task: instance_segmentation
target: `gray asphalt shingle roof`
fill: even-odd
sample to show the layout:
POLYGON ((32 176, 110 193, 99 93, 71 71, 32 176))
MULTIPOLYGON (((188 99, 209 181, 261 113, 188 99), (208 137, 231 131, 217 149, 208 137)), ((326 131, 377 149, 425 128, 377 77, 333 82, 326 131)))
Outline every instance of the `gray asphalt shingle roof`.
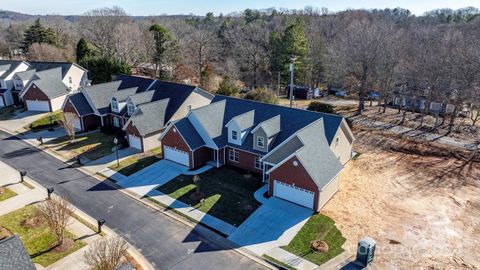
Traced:
POLYGON ((18 236, 14 235, 0 240, 0 269, 5 270, 34 270, 36 269, 29 256, 22 242, 18 236))
POLYGON ((248 129, 252 127, 254 123, 255 110, 252 110, 237 116, 231 119, 231 121, 236 123, 237 125, 242 131, 248 129))
POLYGON ((192 150, 196 149, 199 147, 204 145, 205 143, 194 127, 188 119, 189 118, 183 118, 176 122, 175 121, 175 126, 178 130, 180 134, 188 134, 188 138, 184 138, 189 146, 192 150))
POLYGON ((17 72, 16 75, 17 76, 23 81, 27 81, 33 78, 35 74, 36 70, 34 69, 30 69, 25 71, 19 72, 17 72))
POLYGON ((93 110, 86 99, 83 93, 79 92, 69 96, 69 99, 79 114, 79 116, 84 116, 89 114, 93 114, 94 112, 93 110))
POLYGON ((133 103, 134 104, 137 106, 141 104, 146 103, 153 101, 153 96, 154 98, 155 91, 147 91, 145 92, 140 93, 130 96, 129 98, 133 103))
MULTIPOLYGON (((311 123, 323 117, 325 127, 325 134, 328 142, 330 144, 343 119, 341 116, 315 112, 299 109, 294 109, 286 107, 231 97, 217 95, 212 101, 210 105, 191 111, 201 123, 215 143, 220 148, 229 144, 228 140, 226 124, 233 118, 244 113, 254 110, 254 126, 280 115, 280 131, 272 143, 270 149, 274 148, 284 141, 296 132, 311 123)), ((246 138, 241 146, 232 145, 241 149, 255 153, 263 154, 253 148, 253 134, 249 134, 246 138)))
POLYGON ((155 80, 155 79, 148 78, 136 76, 121 74, 117 74, 119 75, 116 75, 114 80, 116 81, 120 81, 120 84, 118 89, 123 89, 136 87, 138 88, 138 92, 143 92, 153 88, 149 88, 155 80))
POLYGON ((166 114, 167 108, 169 104, 169 99, 165 99, 157 101, 139 105, 136 112, 134 114, 130 119, 130 120, 142 136, 148 135, 148 134, 159 131, 165 126, 166 122, 166 114))
POLYGON ((69 89, 61 80, 55 79, 42 78, 42 79, 35 80, 33 83, 50 99, 52 99, 65 95, 69 93, 69 89))
POLYGON ((118 89, 121 83, 120 81, 113 81, 113 82, 91 85, 93 86, 85 87, 82 91, 88 98, 93 104, 92 105, 102 114, 109 112, 110 108, 110 99, 115 91, 118 89))
POLYGON ((320 190, 321 190, 336 176, 340 173, 343 168, 343 166, 331 149, 326 139, 322 134, 324 134, 324 126, 323 119, 319 119, 297 133, 297 137, 301 140, 304 146, 297 150, 296 155, 320 190))
POLYGON ((1 76, 0 74, 0 79, 4 79, 12 73, 23 61, 17 60, 0 60, 0 71, 5 71, 1 76))
POLYGON ((280 114, 262 122, 256 127, 261 128, 262 128, 266 134, 267 137, 269 138, 279 133, 280 131, 281 119, 280 114))

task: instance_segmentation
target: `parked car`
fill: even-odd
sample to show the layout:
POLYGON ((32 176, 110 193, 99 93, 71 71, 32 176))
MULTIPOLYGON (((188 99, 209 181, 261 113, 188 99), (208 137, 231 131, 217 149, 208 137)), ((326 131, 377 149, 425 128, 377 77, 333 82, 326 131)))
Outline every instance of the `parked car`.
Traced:
POLYGON ((338 97, 345 97, 347 96, 347 92, 343 90, 339 90, 335 92, 335 96, 338 97))
POLYGON ((372 91, 367 93, 367 98, 370 100, 378 100, 380 96, 379 92, 375 91, 372 91))

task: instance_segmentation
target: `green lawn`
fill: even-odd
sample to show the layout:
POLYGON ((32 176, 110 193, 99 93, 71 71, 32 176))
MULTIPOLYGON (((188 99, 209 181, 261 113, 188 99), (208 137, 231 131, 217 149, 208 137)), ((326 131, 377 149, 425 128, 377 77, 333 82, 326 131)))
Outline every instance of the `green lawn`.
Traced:
POLYGON ((15 110, 14 107, 2 107, 4 108, 0 108, 0 120, 8 120, 12 118, 15 114, 15 110))
MULTIPOLYGON (((21 239, 34 263, 38 263, 45 267, 53 263, 79 249, 86 245, 80 240, 74 241, 74 244, 67 250, 63 252, 58 252, 51 249, 55 242, 55 238, 46 225, 41 224, 32 228, 29 228, 21 226, 21 222, 27 218, 33 218, 36 214, 36 208, 33 206, 28 206, 0 217, 0 226, 2 226, 14 234, 18 234, 21 239)), ((75 236, 67 231, 65 237, 74 240, 75 236)))
POLYGON ((200 200, 193 195, 196 191, 196 185, 192 182, 193 176, 182 175, 162 186, 158 188, 159 191, 194 207, 201 211, 205 212, 235 226, 239 225, 253 213, 261 204, 254 198, 254 192, 262 186, 261 179, 252 176, 250 179, 246 179, 243 174, 233 169, 223 167, 212 169, 200 175, 200 189, 204 196, 204 203, 200 205, 200 200))
POLYGON ((342 235, 340 231, 336 228, 335 223, 331 218, 320 214, 318 214, 311 217, 298 233, 287 246, 281 247, 286 251, 290 252, 319 265, 326 262, 344 251, 341 246, 345 243, 346 239, 342 235), (325 241, 328 245, 329 249, 327 253, 319 253, 315 252, 310 249, 310 242, 317 239, 325 241))
POLYGON ((99 131, 91 133, 84 135, 77 136, 74 143, 70 143, 68 136, 63 137, 55 139, 47 143, 47 145, 54 145, 55 151, 66 152, 67 156, 75 157, 80 154, 84 157, 90 160, 96 160, 107 155, 112 153, 112 149, 114 145, 113 139, 114 141, 115 136, 106 134, 99 131))
POLYGON ((3 201, 15 196, 16 195, 18 195, 15 192, 7 188, 5 188, 3 192, 3 193, 0 194, 0 201, 3 201))
POLYGON ((61 111, 55 111, 57 112, 52 112, 42 117, 31 123, 23 128, 34 131, 48 128, 52 127, 59 126, 60 122, 63 118, 63 112, 61 111), (52 116, 52 122, 49 118, 49 116, 52 116))
POLYGON ((156 148, 146 153, 133 156, 123 160, 120 163, 118 167, 116 163, 109 168, 122 174, 126 176, 129 176, 139 171, 144 168, 149 166, 155 163, 161 159, 161 148, 156 148))

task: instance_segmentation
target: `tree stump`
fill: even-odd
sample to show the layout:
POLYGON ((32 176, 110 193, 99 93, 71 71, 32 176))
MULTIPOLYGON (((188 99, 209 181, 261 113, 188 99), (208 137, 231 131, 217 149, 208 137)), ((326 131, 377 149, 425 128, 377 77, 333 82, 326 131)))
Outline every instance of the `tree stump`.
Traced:
POLYGON ((328 245, 326 242, 319 240, 315 240, 310 242, 310 247, 313 251, 323 253, 327 253, 329 249, 328 245))

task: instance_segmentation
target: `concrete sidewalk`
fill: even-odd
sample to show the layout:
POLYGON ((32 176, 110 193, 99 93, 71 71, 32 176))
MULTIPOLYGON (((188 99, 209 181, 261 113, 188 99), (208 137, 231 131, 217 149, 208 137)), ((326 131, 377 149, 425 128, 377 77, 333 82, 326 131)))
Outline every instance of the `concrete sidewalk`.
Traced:
POLYGON ((276 259, 277 260, 282 262, 283 263, 295 268, 299 270, 312 270, 317 268, 318 266, 315 264, 298 256, 288 252, 278 247, 276 247, 264 254, 266 255, 276 259))

